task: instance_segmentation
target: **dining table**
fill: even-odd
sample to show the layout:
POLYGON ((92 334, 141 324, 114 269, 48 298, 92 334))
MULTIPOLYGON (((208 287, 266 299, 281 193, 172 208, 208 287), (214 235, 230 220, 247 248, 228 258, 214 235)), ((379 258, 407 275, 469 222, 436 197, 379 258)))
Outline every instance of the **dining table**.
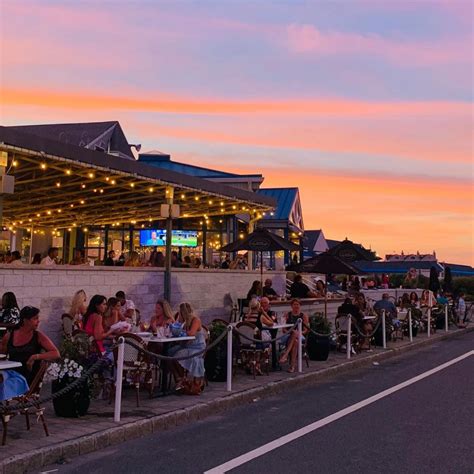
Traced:
MULTIPOLYGON (((155 336, 149 332, 150 336, 145 336, 138 333, 142 338, 147 345, 152 345, 149 349, 150 351, 155 352, 162 355, 167 356, 170 344, 173 343, 177 343, 191 341, 197 338, 194 336, 183 336, 177 337, 173 336, 171 337, 155 336), (152 350, 154 345, 158 345, 160 346, 155 346, 156 350, 152 350)), ((168 361, 163 359, 160 363, 160 369, 162 374, 160 391, 162 395, 167 395, 167 381, 169 370, 168 361)))
MULTIPOLYGON (((271 326, 262 326, 262 330, 268 330, 270 333, 272 339, 276 339, 279 329, 290 328, 294 326, 293 324, 282 323, 280 324, 275 324, 271 326)), ((272 347, 272 369, 275 370, 278 368, 277 342, 273 340, 271 343, 272 347)))
POLYGON ((0 371, 2 370, 6 370, 11 369, 18 368, 22 366, 23 365, 19 362, 7 360, 0 360, 0 371))

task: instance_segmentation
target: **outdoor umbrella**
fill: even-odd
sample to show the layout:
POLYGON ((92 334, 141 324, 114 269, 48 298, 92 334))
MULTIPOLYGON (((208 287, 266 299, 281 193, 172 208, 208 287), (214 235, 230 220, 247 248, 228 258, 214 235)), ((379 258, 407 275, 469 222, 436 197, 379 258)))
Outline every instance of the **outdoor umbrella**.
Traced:
POLYGON ((452 293, 453 289, 453 285, 452 276, 451 270, 449 266, 446 266, 444 270, 445 275, 444 278, 443 288, 445 292, 452 293))
POLYGON ((327 317, 327 274, 339 274, 352 275, 360 273, 355 267, 337 257, 327 253, 323 253, 291 267, 290 269, 299 272, 324 274, 325 278, 325 317, 327 317))
POLYGON ((429 286, 429 290, 435 293, 440 289, 439 276, 439 274, 437 270, 433 265, 430 269, 429 286))
POLYGON ((264 228, 257 228, 245 238, 241 240, 235 241, 224 246, 220 250, 224 252, 235 252, 241 250, 255 251, 260 252, 260 258, 261 282, 263 286, 263 252, 270 252, 283 250, 294 251, 299 251, 300 247, 292 242, 288 241, 269 231, 264 228))

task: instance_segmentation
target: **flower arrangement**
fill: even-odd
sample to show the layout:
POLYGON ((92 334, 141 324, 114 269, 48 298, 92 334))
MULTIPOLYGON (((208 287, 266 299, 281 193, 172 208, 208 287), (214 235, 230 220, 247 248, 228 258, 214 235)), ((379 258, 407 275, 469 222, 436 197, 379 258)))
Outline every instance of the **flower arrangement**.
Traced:
POLYGON ((83 366, 79 365, 76 361, 66 358, 60 362, 51 364, 48 368, 46 374, 46 379, 51 381, 56 380, 60 381, 66 378, 81 378, 83 371, 83 366))

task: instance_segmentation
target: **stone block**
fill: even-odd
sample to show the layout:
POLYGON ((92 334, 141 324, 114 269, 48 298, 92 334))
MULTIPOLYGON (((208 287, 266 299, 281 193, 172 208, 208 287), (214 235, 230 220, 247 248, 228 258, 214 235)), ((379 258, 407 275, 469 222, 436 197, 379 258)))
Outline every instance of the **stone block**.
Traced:
POLYGON ((94 434, 89 436, 85 436, 79 439, 79 452, 82 456, 82 454, 86 454, 90 452, 93 452, 95 448, 95 438, 94 434))
POLYGON ((124 428, 122 427, 118 427, 110 430, 109 431, 109 445, 117 444, 121 443, 126 440, 125 439, 124 432, 124 428))
POLYGON ((90 284, 90 276, 88 275, 74 275, 74 279, 73 282, 75 286, 81 288, 90 284))
POLYGON ((73 457, 78 456, 80 453, 79 447, 79 443, 77 440, 73 440, 67 442, 62 445, 62 457, 65 459, 69 459, 73 457))
MULTIPOLYGON (((49 274, 51 275, 43 275, 41 278, 41 285, 44 287, 53 287, 58 286, 59 282, 59 275, 55 275, 49 274)), ((62 281, 60 282, 63 282, 63 278, 62 281)))
POLYGON ((89 284, 92 286, 97 286, 102 285, 105 283, 104 279, 104 275, 100 274, 101 275, 91 275, 89 284))
POLYGON ((55 463, 63 457, 63 451, 61 445, 55 445, 57 446, 52 446, 44 448, 42 448, 42 466, 47 466, 51 464, 55 463))
POLYGON ((4 283, 5 291, 7 291, 11 288, 23 287, 23 275, 19 275, 7 274, 4 279, 4 283))

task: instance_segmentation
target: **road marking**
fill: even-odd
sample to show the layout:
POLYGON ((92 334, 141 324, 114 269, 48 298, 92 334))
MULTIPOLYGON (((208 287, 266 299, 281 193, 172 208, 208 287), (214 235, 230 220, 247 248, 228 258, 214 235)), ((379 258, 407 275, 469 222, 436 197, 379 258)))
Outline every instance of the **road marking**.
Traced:
POLYGON ((205 472, 204 474, 221 474, 229 471, 248 462, 314 431, 363 408, 371 404, 428 377, 469 357, 474 355, 474 349, 439 366, 405 381, 344 409, 286 435, 279 438, 264 445, 205 472))

